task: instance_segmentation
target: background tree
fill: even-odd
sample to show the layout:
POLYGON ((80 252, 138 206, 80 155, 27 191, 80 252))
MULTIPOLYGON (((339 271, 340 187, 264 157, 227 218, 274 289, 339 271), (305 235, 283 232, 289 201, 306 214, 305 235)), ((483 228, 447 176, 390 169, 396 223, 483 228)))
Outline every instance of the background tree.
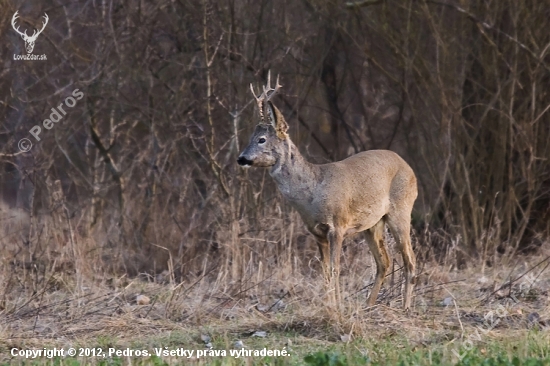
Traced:
POLYGON ((262 261, 271 264, 311 253, 312 245, 295 214, 284 203, 266 173, 240 171, 234 161, 256 121, 248 83, 264 83, 268 70, 281 75, 282 95, 275 101, 291 124, 291 136, 309 160, 320 163, 341 159, 367 148, 395 149, 417 172, 421 194, 413 217, 421 248, 436 248, 435 254, 452 252, 460 266, 469 257, 492 259, 495 254, 531 250, 547 242, 550 231, 550 172, 549 121, 550 35, 546 30, 548 2, 483 1, 362 1, 345 3, 334 1, 249 1, 203 2, 122 0, 62 4, 54 0, 31 4, 18 1, 0 0, 3 11, 0 17, 2 68, 0 72, 0 113, 4 116, 0 136, 1 188, 5 206, 23 208, 31 218, 26 234, 7 236, 5 249, 14 257, 46 258, 54 250, 69 260, 75 251, 66 247, 67 237, 55 235, 56 226, 45 221, 56 208, 45 180, 60 181, 76 247, 113 271, 161 273, 169 265, 177 277, 209 272, 204 263, 236 280, 255 272, 262 261), (16 143, 78 87, 85 95, 52 130, 44 131, 29 153, 19 153, 16 143), (11 27, 11 16, 19 10, 21 29, 39 27, 45 12, 51 20, 36 42, 34 54, 47 54, 47 61, 15 61, 12 55, 25 53, 23 40, 11 27))

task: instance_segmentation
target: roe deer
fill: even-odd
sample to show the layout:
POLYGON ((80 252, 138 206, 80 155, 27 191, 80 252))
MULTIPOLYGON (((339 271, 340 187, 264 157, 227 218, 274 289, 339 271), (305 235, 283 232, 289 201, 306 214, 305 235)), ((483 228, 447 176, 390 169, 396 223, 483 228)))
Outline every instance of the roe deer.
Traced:
POLYGON ((403 308, 410 309, 416 261, 410 238, 410 227, 411 213, 417 194, 416 176, 410 166, 394 152, 386 150, 374 150, 362 152, 338 162, 317 165, 307 162, 287 135, 288 125, 283 116, 270 100, 281 87, 278 77, 275 88, 270 87, 270 74, 261 94, 257 96, 251 84, 250 88, 257 102, 260 118, 248 145, 238 158, 238 164, 242 166, 268 167, 282 194, 299 213, 309 230, 316 238, 320 252, 326 283, 339 300, 339 272, 342 242, 348 236, 365 230, 367 242, 377 264, 377 274, 367 304, 373 307, 390 265, 390 259, 384 239, 384 223, 388 224, 404 260, 405 286, 403 300, 403 308))

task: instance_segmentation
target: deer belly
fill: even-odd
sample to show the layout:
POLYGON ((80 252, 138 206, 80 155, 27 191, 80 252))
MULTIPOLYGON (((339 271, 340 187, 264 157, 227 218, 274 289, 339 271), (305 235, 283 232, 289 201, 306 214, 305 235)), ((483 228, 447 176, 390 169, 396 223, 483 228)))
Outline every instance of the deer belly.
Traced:
POLYGON ((372 228, 381 219, 383 215, 374 215, 370 214, 372 215, 367 215, 366 219, 362 221, 354 223, 348 227, 345 233, 346 236, 355 234, 356 233, 372 228))

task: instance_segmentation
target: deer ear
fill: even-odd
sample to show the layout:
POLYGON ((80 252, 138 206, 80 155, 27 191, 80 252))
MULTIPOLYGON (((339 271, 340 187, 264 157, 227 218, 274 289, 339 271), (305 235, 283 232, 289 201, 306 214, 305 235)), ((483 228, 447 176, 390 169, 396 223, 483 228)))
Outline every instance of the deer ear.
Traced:
POLYGON ((288 125, 281 112, 271 102, 267 102, 267 115, 268 123, 273 126, 277 134, 278 138, 283 140, 288 138, 287 132, 288 128, 288 125))

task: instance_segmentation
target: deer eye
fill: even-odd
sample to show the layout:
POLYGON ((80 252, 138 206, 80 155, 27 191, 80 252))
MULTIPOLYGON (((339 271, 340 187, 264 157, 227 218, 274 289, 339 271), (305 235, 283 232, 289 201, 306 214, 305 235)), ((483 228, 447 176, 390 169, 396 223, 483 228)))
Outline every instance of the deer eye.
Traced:
POLYGON ((263 138, 259 138, 258 143, 259 144, 264 144, 266 141, 266 139, 262 137, 263 138))

